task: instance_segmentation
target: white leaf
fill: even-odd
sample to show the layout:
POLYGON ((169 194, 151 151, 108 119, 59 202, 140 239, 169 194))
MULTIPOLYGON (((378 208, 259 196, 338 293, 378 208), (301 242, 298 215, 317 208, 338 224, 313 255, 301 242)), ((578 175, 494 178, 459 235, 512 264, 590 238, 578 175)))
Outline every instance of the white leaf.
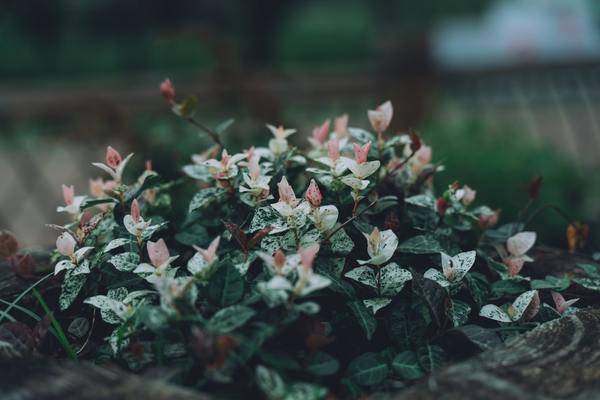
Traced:
POLYGON ((517 257, 522 256, 533 246, 536 240, 536 232, 526 231, 528 232, 521 232, 511 237, 507 241, 507 248, 510 254, 517 257))
POLYGON ((503 310, 498 306, 491 304, 489 304, 482 307, 479 314, 480 316, 501 322, 512 322, 510 316, 503 310))
POLYGON ((373 314, 376 314, 378 310, 385 307, 390 304, 392 300, 388 298, 371 298, 373 299, 369 299, 363 300, 363 304, 373 312, 373 314))
POLYGON ((432 280, 439 284, 439 285, 443 287, 447 287, 451 284, 450 283, 443 274, 439 271, 433 268, 429 268, 424 274, 424 278, 432 280))
POLYGON ((537 290, 530 290, 520 295, 512 304, 512 310, 511 317, 513 321, 518 321, 523 315, 523 314, 534 298, 537 294, 537 290))
POLYGON ((132 242, 128 239, 124 238, 117 238, 108 243, 105 247, 103 251, 105 253, 125 245, 132 242))
POLYGON ((390 263, 379 270, 379 279, 381 287, 381 295, 393 297, 402 290, 406 282, 412 279, 410 271, 402 268, 395 263, 390 263))
POLYGON ((377 288, 376 276, 375 271, 370 267, 366 266, 362 266, 353 269, 345 274, 344 276, 348 278, 373 288, 377 288))

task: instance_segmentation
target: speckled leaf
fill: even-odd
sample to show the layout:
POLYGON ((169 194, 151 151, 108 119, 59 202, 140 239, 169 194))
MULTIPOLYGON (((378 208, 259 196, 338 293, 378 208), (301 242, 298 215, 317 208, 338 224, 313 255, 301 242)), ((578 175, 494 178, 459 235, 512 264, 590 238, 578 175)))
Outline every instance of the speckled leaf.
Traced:
POLYGON ((392 300, 388 298, 371 298, 373 299, 369 299, 363 300, 363 304, 374 314, 375 314, 381 309, 385 307, 390 304, 392 300))
POLYGON ((200 210, 205 208, 211 204, 220 201, 224 197, 225 193, 224 189, 213 187, 209 187, 201 190, 195 194, 190 203, 189 208, 190 213, 195 211, 200 210))
POLYGON ((351 270, 344 275, 345 277, 375 289, 377 288, 377 283, 376 274, 374 269, 368 266, 360 266, 362 267, 357 267, 351 270))
POLYGON ((61 286, 61 292, 59 298, 59 304, 61 311, 66 310, 74 301, 78 295, 85 284, 88 275, 86 274, 72 275, 71 271, 68 271, 65 276, 63 282, 61 286))
POLYGON ((392 297, 399 293, 403 288, 406 282, 412 279, 412 276, 409 270, 401 268, 398 264, 392 262, 380 269, 379 274, 379 281, 381 285, 381 290, 380 294, 383 296, 387 296, 392 297))
POLYGON ((139 265, 140 259, 139 255, 137 253, 129 252, 118 254, 110 258, 108 262, 114 266, 117 270, 122 271, 128 272, 132 271, 139 265))
POLYGON ((471 308, 468 304, 458 300, 451 300, 450 305, 447 311, 447 315, 455 328, 464 324, 465 324, 468 319, 471 308))

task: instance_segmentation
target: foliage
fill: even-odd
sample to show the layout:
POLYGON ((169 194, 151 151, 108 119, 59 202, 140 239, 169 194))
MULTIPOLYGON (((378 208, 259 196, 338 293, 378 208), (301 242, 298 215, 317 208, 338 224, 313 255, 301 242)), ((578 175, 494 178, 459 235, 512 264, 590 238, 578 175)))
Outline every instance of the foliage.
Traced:
POLYGON ((485 206, 474 207, 476 191, 455 182, 437 197, 431 180, 442 167, 431 163, 432 151, 415 132, 389 137, 385 134, 394 110, 389 102, 367 113, 374 132, 348 126, 347 114, 316 127, 310 139, 311 149, 305 152, 289 145, 288 139, 296 130, 267 125, 272 135, 267 147, 253 147, 237 154, 228 154, 219 137, 230 121, 212 130, 194 119, 196 100, 175 101, 175 88, 166 80, 160 90, 176 114, 208 135, 216 144, 197 155, 182 169, 197 185, 197 190, 183 209, 172 209, 177 183, 162 181, 150 164, 137 180, 127 184, 123 173, 132 154, 124 158, 109 146, 104 163, 93 163, 112 178, 92 180, 92 197, 76 196, 73 187, 63 186, 65 205, 58 210, 73 215, 73 223, 58 228, 55 274, 63 276, 60 308, 74 310, 83 303, 88 316, 93 308, 100 311, 96 336, 105 341, 96 357, 110 357, 135 371, 155 364, 170 366, 180 381, 217 394, 247 397, 249 389, 269 399, 318 399, 332 393, 342 396, 384 391, 401 382, 406 384, 434 371, 453 356, 453 349, 442 340, 452 331, 460 330, 476 347, 483 347, 498 335, 487 328, 499 322, 503 326, 525 328, 568 311, 573 302, 552 294, 557 304, 553 314, 540 312, 539 290, 563 290, 568 283, 531 281, 521 274, 537 235, 523 230, 523 224, 509 223, 497 227, 499 214, 485 206))

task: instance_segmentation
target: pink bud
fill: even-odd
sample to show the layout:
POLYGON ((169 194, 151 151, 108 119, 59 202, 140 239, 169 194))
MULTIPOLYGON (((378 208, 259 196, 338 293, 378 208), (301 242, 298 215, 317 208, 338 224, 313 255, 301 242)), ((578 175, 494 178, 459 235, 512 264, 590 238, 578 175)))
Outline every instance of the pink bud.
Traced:
POLYGON ((244 154, 245 154, 247 159, 250 160, 254 157, 255 153, 255 148, 256 147, 252 146, 251 147, 245 150, 244 149, 244 154))
POLYGON ((308 247, 303 247, 299 249, 299 253, 302 266, 306 270, 310 270, 314 262, 315 257, 319 250, 319 244, 314 244, 308 247))
POLYGON ((147 241, 147 251, 152 265, 158 268, 167 262, 169 258, 169 251, 163 239, 159 239, 157 242, 147 241))
POLYGON ((64 200, 66 205, 70 205, 73 204, 75 194, 73 185, 69 186, 67 186, 63 184, 62 187, 62 191, 64 200))
POLYGON ((306 200, 314 207, 318 207, 321 205, 322 199, 322 195, 317 184, 314 179, 311 179, 309 186, 305 195, 306 200))
POLYGON ((358 164, 363 164, 367 159, 371 147, 371 143, 370 141, 363 146, 362 147, 357 144, 354 144, 354 148, 355 160, 358 164))
POLYGON ((336 161, 340 158, 340 144, 338 139, 337 137, 332 139, 328 142, 328 156, 331 160, 336 161))
POLYGON ((320 144, 324 144, 328 136, 329 132, 330 121, 326 120, 323 124, 319 126, 314 128, 312 134, 313 138, 320 144))
POLYGON ((160 91, 163 96, 167 101, 172 102, 174 101, 175 97, 175 89, 172 83, 169 78, 166 78, 160 85, 160 91))
POLYGON ((463 188, 464 194, 461 200, 462 202, 465 206, 469 206, 475 199, 476 195, 477 192, 466 185, 464 185, 463 188))
POLYGON ((148 171, 153 171, 153 169, 152 160, 146 160, 145 163, 145 170, 148 171))
POLYGON ((76 240, 67 232, 63 232, 57 239, 56 244, 57 249, 62 255, 67 256, 73 256, 76 244, 76 240))
POLYGON ((251 178, 251 179, 256 180, 261 175, 261 171, 260 166, 258 161, 258 157, 253 157, 255 158, 251 158, 248 164, 249 174, 251 178))
POLYGON ((204 256, 207 261, 212 261, 216 256, 217 250, 219 246, 220 242, 220 236, 219 236, 213 240, 210 244, 205 253, 204 256))
POLYGON ((277 270, 277 271, 281 272, 285 264, 286 258, 285 253, 280 249, 279 249, 274 253, 273 258, 274 265, 277 270))
POLYGON ((417 151, 415 154, 416 159, 418 160, 421 165, 424 165, 429 164, 432 158, 432 150, 430 146, 425 145, 421 145, 421 146, 417 151))
POLYGON ((483 229, 488 229, 494 227, 498 222, 501 210, 496 210, 495 212, 488 214, 483 214, 479 216, 479 226, 483 229))
POLYGON ((279 202, 281 202, 295 206, 297 201, 295 194, 292 187, 289 184, 285 176, 283 176, 280 182, 277 184, 279 193, 279 202))
POLYGON ((226 149, 223 149, 221 159, 221 164, 226 167, 228 165, 231 158, 226 149))
POLYGON ((106 164, 113 169, 117 170, 117 168, 120 164, 122 160, 121 156, 115 149, 110 146, 107 147, 106 156, 106 164))
POLYGON ((135 223, 137 223, 140 221, 141 215, 139 205, 137 199, 134 199, 131 205, 131 215, 135 223))
POLYGON ((519 274, 519 273, 524 265, 524 260, 520 258, 510 258, 505 261, 506 266, 507 264, 508 272, 509 276, 513 277, 519 274))
POLYGON ((92 196, 96 197, 100 197, 104 196, 105 193, 104 188, 104 182, 102 178, 99 178, 95 179, 90 179, 89 182, 89 189, 92 196))
POLYGON ((348 114, 343 114, 335 119, 334 128, 335 133, 339 137, 344 137, 346 136, 348 132, 347 128, 348 124, 348 118, 349 120, 348 114))
POLYGON ((562 295, 562 294, 558 293, 554 291, 551 291, 551 294, 554 301, 556 310, 561 314, 562 314, 572 305, 580 299, 578 298, 577 298, 566 301, 562 295))
POLYGON ((390 101, 386 101, 386 102, 380 105, 376 110, 372 110, 368 111, 368 117, 374 130, 378 133, 384 132, 388 127, 391 121, 393 114, 393 109, 392 105, 390 101))

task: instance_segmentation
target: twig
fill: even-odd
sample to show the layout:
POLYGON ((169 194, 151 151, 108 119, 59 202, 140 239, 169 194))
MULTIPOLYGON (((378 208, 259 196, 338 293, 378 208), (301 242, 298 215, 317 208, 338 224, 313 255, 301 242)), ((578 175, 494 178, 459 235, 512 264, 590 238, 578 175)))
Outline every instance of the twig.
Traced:
POLYGON ((211 139, 218 145, 219 145, 222 149, 223 145, 219 136, 216 132, 209 128, 192 117, 188 117, 187 120, 189 122, 207 134, 208 134, 211 139))
POLYGON ((354 215, 347 220, 332 231, 323 239, 323 242, 327 242, 332 236, 347 225, 359 217, 378 202, 378 198, 372 202, 366 207, 358 213, 354 215))

